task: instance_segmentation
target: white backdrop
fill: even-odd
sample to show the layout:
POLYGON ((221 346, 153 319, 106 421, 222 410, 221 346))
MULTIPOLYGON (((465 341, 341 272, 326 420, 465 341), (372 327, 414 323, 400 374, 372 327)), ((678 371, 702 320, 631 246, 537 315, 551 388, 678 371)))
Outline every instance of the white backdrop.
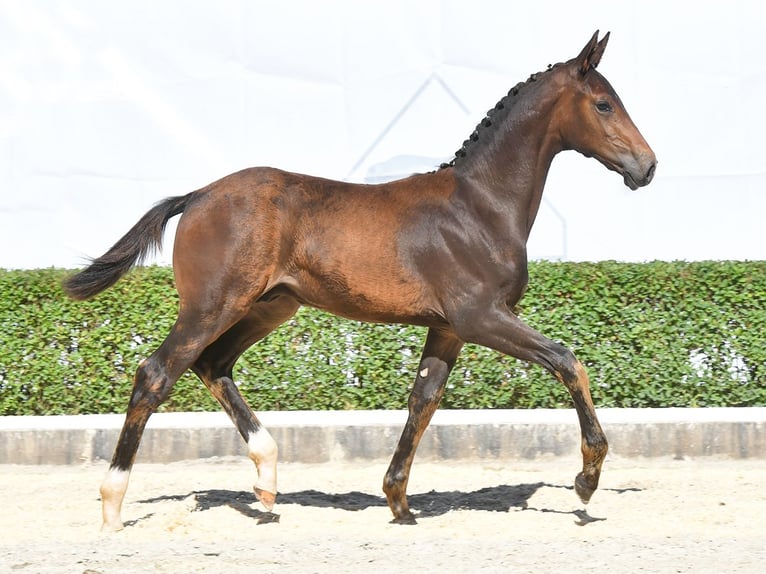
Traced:
MULTIPOLYGON (((534 2, 482 1, 202 1, 0 0, 0 268, 79 266, 85 256, 99 256, 158 199, 188 192, 245 166, 266 165, 338 179, 368 181, 430 169, 450 157, 488 109, 513 85, 550 64, 574 57, 597 28, 613 34, 599 70, 611 81, 660 160, 655 183, 639 192, 629 192, 619 176, 572 152, 556 159, 530 245, 530 257, 575 260, 766 259, 766 145, 766 5, 756 1, 697 2, 652 0, 600 3, 540 0, 534 2)), ((172 230, 159 262, 169 262, 172 230)))

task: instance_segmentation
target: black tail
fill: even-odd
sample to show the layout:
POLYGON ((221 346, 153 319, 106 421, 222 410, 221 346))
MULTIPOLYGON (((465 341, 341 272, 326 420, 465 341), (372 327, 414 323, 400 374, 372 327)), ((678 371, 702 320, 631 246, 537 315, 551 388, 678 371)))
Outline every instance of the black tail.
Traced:
POLYGON ((63 284, 64 291, 75 300, 89 299, 113 285, 135 265, 140 264, 150 252, 161 246, 164 231, 169 219, 185 210, 192 194, 184 196, 168 198, 158 203, 150 210, 113 246, 102 256, 93 260, 89 266, 80 272, 66 279, 63 284))

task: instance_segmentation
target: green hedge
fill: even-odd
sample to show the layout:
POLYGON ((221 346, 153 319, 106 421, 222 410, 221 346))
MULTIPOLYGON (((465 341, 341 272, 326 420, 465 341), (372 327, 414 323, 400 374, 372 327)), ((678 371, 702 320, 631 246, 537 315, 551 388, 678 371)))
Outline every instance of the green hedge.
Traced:
MULTIPOLYGON (((540 263, 530 265, 530 288, 518 311, 531 326, 572 348, 589 369, 595 403, 601 407, 766 406, 766 262, 540 263)), ((60 287, 65 270, 0 271, 0 415, 124 412, 137 363, 160 343, 174 321, 177 302, 171 269, 150 267, 138 269, 95 300, 83 303, 67 300, 60 287)), ((244 395, 256 410, 404 408, 425 334, 422 328, 361 324, 303 308, 294 319, 247 352, 237 365, 235 376, 244 395)), ((562 386, 540 367, 467 345, 449 382, 443 405, 447 408, 503 408, 570 407, 569 397, 562 386)), ((198 380, 188 373, 179 382, 163 410, 214 410, 219 408, 198 380)))

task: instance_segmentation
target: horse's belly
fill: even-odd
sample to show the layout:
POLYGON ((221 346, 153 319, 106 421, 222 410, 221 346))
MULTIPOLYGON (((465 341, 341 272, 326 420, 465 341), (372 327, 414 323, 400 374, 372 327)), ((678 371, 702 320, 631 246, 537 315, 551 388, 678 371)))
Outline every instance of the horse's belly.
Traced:
POLYGON ((360 321, 394 323, 408 323, 430 325, 439 314, 428 304, 422 291, 417 285, 391 275, 385 277, 380 275, 351 278, 334 274, 319 276, 312 275, 294 283, 291 289, 294 295, 301 303, 330 312, 334 314, 360 321))

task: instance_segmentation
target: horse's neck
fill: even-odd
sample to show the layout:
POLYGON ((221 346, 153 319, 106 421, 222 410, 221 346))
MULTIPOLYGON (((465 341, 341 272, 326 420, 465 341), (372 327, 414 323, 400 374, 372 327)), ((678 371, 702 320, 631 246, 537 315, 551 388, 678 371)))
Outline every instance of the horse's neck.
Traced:
POLYGON ((475 200, 484 200, 504 212, 504 216, 513 227, 527 239, 539 209, 546 180, 553 158, 560 150, 560 144, 550 135, 546 118, 537 113, 521 118, 509 118, 506 129, 492 143, 477 149, 456 168, 456 172, 468 185, 475 200))

